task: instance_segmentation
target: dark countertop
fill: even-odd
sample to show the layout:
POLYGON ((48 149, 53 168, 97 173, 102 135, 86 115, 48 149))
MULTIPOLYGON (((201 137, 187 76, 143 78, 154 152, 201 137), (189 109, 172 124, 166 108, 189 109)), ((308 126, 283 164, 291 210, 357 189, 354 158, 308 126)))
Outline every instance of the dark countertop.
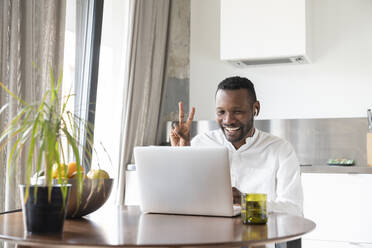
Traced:
POLYGON ((304 173, 341 173, 362 174, 372 174, 372 167, 366 166, 339 166, 319 165, 313 165, 309 166, 305 165, 307 166, 301 166, 301 172, 304 173))

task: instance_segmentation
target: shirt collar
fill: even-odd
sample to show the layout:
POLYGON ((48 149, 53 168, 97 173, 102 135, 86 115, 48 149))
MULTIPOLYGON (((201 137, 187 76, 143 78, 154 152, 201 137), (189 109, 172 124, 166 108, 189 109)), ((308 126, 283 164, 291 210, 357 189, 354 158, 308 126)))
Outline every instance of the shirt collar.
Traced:
POLYGON ((253 136, 249 137, 246 138, 246 143, 239 148, 239 150, 245 150, 252 146, 257 139, 259 134, 259 130, 255 128, 254 127, 254 132, 253 136))
POLYGON ((241 151, 246 150, 250 147, 251 147, 253 143, 257 140, 259 134, 259 130, 255 128, 254 127, 254 132, 253 136, 249 137, 247 137, 245 141, 246 143, 243 145, 237 150, 235 148, 232 143, 227 140, 222 130, 220 130, 220 134, 221 133, 223 137, 223 141, 225 145, 230 149, 228 150, 237 151, 241 151))

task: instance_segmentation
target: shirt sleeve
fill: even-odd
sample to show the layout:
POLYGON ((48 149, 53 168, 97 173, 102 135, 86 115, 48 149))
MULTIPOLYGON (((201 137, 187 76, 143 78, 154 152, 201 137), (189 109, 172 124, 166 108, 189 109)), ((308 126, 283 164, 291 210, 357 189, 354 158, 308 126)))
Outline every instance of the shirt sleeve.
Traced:
POLYGON ((275 200, 268 202, 268 208, 269 212, 277 212, 293 214, 303 216, 303 193, 301 180, 300 169, 299 163, 297 157, 293 148, 287 141, 282 147, 279 152, 278 161, 278 168, 276 176, 276 192, 277 196, 275 200))

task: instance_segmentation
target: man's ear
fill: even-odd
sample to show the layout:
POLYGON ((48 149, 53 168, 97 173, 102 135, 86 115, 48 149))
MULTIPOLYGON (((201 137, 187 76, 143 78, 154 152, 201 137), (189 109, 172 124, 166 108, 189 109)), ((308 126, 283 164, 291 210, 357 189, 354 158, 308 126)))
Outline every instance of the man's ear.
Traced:
POLYGON ((258 115, 260 111, 260 103, 261 102, 257 101, 253 104, 254 114, 254 116, 258 116, 258 115))

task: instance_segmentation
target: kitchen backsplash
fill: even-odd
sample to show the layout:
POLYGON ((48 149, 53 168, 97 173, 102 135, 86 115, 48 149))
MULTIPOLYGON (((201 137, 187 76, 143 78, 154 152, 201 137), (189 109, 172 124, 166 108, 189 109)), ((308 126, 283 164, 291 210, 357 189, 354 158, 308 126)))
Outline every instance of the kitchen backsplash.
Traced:
MULTIPOLYGON (((327 165, 328 159, 346 158, 355 160, 355 166, 359 166, 363 167, 367 166, 366 149, 366 136, 368 129, 368 125, 367 118, 331 118, 329 119, 295 119, 261 120, 255 120, 255 127, 261 130, 288 140, 293 146, 299 159, 301 165, 327 165)), ((194 121, 192 125, 192 130, 191 134, 193 138, 196 134, 211 130, 220 128, 215 121, 194 121)), ((167 136, 162 144, 169 144, 169 133, 171 122, 167 122, 167 136)))

